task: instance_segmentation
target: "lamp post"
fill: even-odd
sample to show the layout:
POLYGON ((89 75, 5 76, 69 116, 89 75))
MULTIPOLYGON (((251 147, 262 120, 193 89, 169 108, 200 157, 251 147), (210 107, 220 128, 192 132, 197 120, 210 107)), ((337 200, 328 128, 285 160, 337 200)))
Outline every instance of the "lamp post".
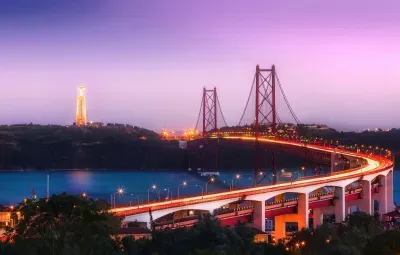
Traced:
POLYGON ((118 191, 112 194, 113 202, 112 202, 114 207, 116 207, 116 194, 122 195, 124 193, 124 189, 123 188, 119 188, 116 190, 118 191))
POLYGON ((228 182, 224 180, 223 183, 229 185, 229 188, 231 191, 232 187, 231 189, 231 184, 228 182))
POLYGON ((158 189, 157 188, 157 187, 154 183, 148 190, 148 204, 149 202, 149 193, 151 189, 154 190, 158 189))
POLYGON ((303 165, 300 169, 303 173, 303 177, 306 177, 306 171, 304 170, 306 170, 304 166, 303 165))
POLYGON ((133 196, 136 197, 137 197, 137 204, 139 208, 140 200, 140 196, 138 195, 133 196))
POLYGON ((213 177, 211 177, 210 180, 209 179, 206 183, 206 189, 205 187, 206 191, 206 194, 208 194, 207 187, 208 187, 208 183, 211 182, 211 183, 215 182, 215 178, 213 177))
POLYGON ((197 188, 198 186, 201 190, 201 194, 203 197, 204 192, 203 191, 203 187, 199 185, 196 185, 197 188))
POLYGON ((233 176, 232 179, 231 192, 233 189, 233 183, 234 179, 239 180, 241 176, 239 175, 241 174, 237 174, 233 176))
POLYGON ((172 199, 172 191, 168 188, 170 187, 166 188, 165 187, 164 191, 167 191, 167 195, 166 200, 171 199, 172 199))
POLYGON ((280 175, 282 178, 284 173, 285 173, 285 169, 282 169, 280 174, 277 174, 277 182, 279 182, 279 181, 280 177, 279 179, 280 175))
POLYGON ((181 185, 180 183, 178 186, 178 200, 180 196, 180 191, 179 193, 180 189, 181 186, 186 187, 187 185, 187 181, 183 181, 181 185))

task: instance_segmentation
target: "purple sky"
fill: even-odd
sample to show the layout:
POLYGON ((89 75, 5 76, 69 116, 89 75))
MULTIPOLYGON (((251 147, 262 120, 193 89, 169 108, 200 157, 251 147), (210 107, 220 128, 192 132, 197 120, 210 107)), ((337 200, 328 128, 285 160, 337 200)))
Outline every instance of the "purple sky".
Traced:
POLYGON ((302 123, 325 123, 337 128, 352 129, 400 127, 399 109, 400 97, 400 1, 339 0, 333 1, 310 0, 294 1, 192 0, 121 0, 115 1, 91 0, 43 0, 39 1, 0 0, 0 124, 23 122, 69 124, 74 122, 76 89, 81 83, 87 87, 88 120, 127 123, 158 130, 162 128, 179 129, 193 127, 196 121, 203 88, 217 86, 220 101, 228 124, 234 125, 238 123, 249 92, 256 64, 266 67, 275 64, 287 96, 302 123))

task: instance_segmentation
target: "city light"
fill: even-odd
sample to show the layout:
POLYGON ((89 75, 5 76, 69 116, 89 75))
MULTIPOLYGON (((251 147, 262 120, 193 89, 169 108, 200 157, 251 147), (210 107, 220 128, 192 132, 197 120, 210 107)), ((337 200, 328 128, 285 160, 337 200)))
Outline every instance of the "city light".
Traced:
POLYGON ((122 195, 124 193, 124 189, 122 188, 118 188, 117 190, 118 194, 122 195))

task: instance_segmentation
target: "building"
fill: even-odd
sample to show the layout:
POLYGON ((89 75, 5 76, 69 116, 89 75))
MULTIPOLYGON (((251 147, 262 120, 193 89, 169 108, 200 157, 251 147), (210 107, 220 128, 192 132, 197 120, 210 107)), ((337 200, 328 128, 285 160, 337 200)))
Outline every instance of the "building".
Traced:
POLYGON ((260 230, 256 228, 252 228, 252 229, 254 232, 255 233, 254 240, 255 243, 260 243, 265 242, 263 243, 268 243, 268 238, 269 234, 260 230))
POLYGON ((90 123, 89 121, 89 126, 92 127, 103 127, 104 125, 104 123, 102 122, 95 122, 91 121, 90 123))
POLYGON ((128 236, 132 236, 135 240, 140 239, 148 239, 150 240, 152 236, 151 237, 151 232, 149 229, 141 227, 127 227, 123 228, 120 228, 117 232, 118 237, 122 238, 128 236))

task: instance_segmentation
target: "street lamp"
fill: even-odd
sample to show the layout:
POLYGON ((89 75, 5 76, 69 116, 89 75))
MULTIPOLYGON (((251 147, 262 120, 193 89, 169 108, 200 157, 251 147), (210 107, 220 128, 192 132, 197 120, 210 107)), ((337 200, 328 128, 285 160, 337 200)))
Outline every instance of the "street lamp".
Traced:
POLYGON ((87 197, 87 193, 85 192, 83 192, 82 195, 83 198, 86 198, 87 197))
POLYGON ((113 202, 115 208, 116 205, 116 194, 121 195, 124 193, 124 189, 123 188, 119 188, 116 190, 118 191, 112 194, 113 198, 113 202))
POLYGON ((151 189, 154 190, 158 189, 157 188, 157 187, 154 183, 148 190, 148 204, 149 202, 149 193, 151 189))
POLYGON ((201 194, 203 197, 203 187, 199 185, 196 185, 197 188, 198 186, 201 190, 201 194))
POLYGON ((213 183, 214 181, 215 183, 215 178, 213 177, 211 177, 210 180, 209 179, 206 183, 206 194, 208 194, 207 187, 209 182, 213 183))
POLYGON ((306 174, 305 167, 303 166, 300 168, 303 173, 303 177, 306 177, 306 174))
POLYGON ((178 186, 178 200, 180 196, 180 191, 179 193, 180 189, 180 186, 186 187, 187 185, 187 181, 183 181, 181 185, 180 183, 178 186))
POLYGON ((234 179, 239 180, 241 176, 239 175, 241 174, 237 174, 233 176, 232 179, 231 192, 233 189, 233 181, 234 179))
POLYGON ((167 191, 167 195, 166 200, 171 199, 172 199, 172 191, 170 191, 169 187, 167 188, 165 188, 164 191, 167 191))

